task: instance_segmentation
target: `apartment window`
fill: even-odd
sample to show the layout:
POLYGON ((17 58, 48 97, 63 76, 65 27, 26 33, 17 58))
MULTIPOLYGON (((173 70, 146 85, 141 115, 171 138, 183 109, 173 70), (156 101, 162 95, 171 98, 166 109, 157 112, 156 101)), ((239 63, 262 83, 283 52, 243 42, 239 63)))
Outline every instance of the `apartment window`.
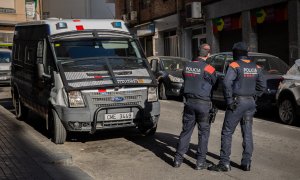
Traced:
POLYGON ((142 9, 146 9, 146 8, 150 7, 151 1, 152 0, 142 0, 141 2, 142 4, 141 5, 142 9))
POLYGON ((171 31, 165 32, 164 33, 164 55, 167 56, 177 56, 179 55, 178 42, 178 36, 176 34, 176 30, 171 31))

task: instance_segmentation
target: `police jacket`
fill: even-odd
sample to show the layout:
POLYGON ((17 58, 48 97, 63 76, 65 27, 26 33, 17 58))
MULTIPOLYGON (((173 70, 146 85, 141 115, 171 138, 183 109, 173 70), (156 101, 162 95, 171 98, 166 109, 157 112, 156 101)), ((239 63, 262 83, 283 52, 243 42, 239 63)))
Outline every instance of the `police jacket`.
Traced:
POLYGON ((226 100, 227 104, 231 104, 233 101, 233 97, 236 96, 261 96, 263 93, 266 87, 266 83, 263 77, 262 73, 262 69, 258 66, 257 67, 256 63, 249 60, 244 59, 240 59, 240 60, 235 61, 230 64, 226 74, 223 82, 224 86, 224 96, 226 100))
POLYGON ((191 62, 187 62, 185 65, 183 72, 184 82, 184 96, 187 98, 199 99, 203 100, 210 101, 212 86, 215 84, 216 80, 216 75, 215 70, 212 66, 208 64, 202 59, 198 59, 191 62))

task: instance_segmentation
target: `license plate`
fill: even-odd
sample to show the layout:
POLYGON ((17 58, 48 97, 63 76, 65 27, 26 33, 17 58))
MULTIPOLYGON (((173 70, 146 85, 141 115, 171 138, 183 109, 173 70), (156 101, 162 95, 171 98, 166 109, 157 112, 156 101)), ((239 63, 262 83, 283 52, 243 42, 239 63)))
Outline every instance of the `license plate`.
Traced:
POLYGON ((105 120, 118 120, 129 119, 133 119, 133 112, 128 112, 130 113, 123 113, 109 114, 105 114, 105 120))

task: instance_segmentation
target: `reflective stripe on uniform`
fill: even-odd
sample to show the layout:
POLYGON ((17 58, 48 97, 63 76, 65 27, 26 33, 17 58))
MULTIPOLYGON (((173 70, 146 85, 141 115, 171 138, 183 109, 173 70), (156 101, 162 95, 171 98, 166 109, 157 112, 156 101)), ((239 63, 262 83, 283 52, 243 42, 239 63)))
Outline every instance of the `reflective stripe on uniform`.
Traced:
POLYGON ((209 74, 213 74, 215 72, 215 68, 210 65, 207 65, 204 69, 204 71, 208 72, 209 74))
POLYGON ((240 65, 236 62, 232 62, 229 66, 235 69, 236 68, 240 67, 240 65))

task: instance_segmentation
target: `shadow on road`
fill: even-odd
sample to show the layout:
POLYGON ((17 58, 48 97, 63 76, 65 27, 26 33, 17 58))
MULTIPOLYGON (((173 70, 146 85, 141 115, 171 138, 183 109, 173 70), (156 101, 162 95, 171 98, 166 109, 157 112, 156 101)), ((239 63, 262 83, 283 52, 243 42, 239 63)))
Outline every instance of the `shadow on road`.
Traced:
MULTIPOLYGON (((164 161, 171 166, 173 162, 173 158, 175 154, 175 150, 172 149, 176 149, 178 140, 178 136, 172 134, 160 132, 157 132, 154 137, 133 136, 124 137, 128 140, 149 150, 164 161)), ((195 167, 196 158, 197 145, 191 143, 188 151, 185 156, 190 156, 190 157, 195 159, 193 162, 190 161, 185 158, 183 162, 193 168, 195 167)), ((218 160, 220 159, 219 155, 213 154, 215 153, 208 152, 207 155, 213 158, 218 160)), ((236 163, 231 161, 231 166, 237 168, 241 167, 236 163)), ((211 163, 213 162, 207 161, 211 163)))

